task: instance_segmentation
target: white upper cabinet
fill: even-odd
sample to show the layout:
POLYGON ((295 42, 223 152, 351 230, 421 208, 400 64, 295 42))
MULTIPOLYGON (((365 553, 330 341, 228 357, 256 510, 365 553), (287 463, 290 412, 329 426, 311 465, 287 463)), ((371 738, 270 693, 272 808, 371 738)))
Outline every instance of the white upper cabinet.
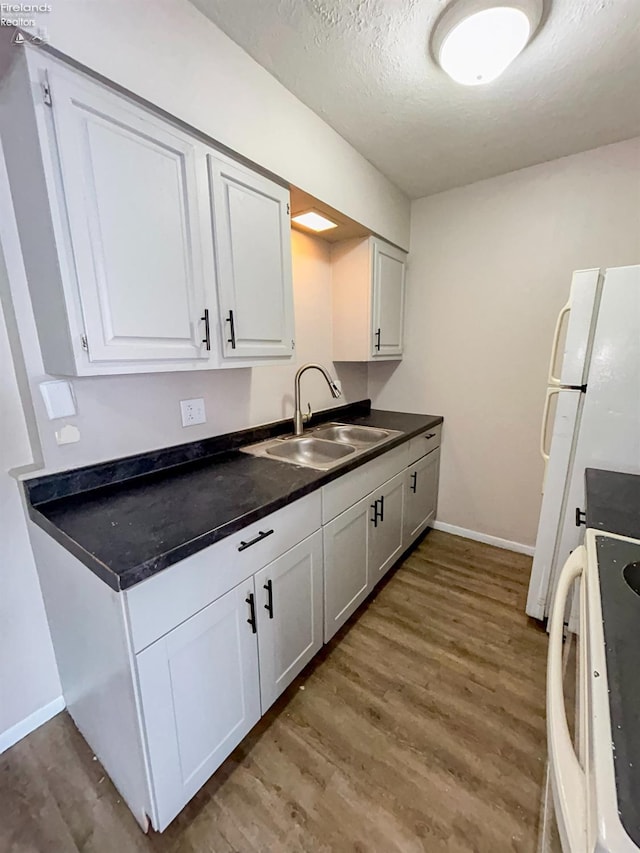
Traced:
POLYGON ((200 217, 198 206, 198 145, 161 120, 97 86, 53 71, 49 76, 52 94, 52 108, 64 195, 90 361, 136 361, 186 359, 207 359, 205 310, 212 311, 216 302, 213 281, 206 288, 203 275, 200 217))
POLYGON ((370 361, 400 359, 403 353, 406 253, 377 238, 369 237, 334 244, 332 249, 333 309, 334 346, 333 356, 335 361, 370 361))
POLYGON ((37 51, 25 49, 17 53, 0 103, 0 128, 33 308, 46 372, 64 375, 92 375, 244 366, 291 359, 294 345, 289 190, 216 152, 199 137, 114 90, 37 51))
POLYGON ((294 347, 289 191, 272 181, 219 156, 210 154, 208 158, 217 264, 222 351, 224 359, 291 358, 294 347))
POLYGON ((400 358, 403 352, 404 304, 406 260, 406 255, 399 250, 376 239, 372 239, 372 264, 373 274, 372 297, 372 345, 371 354, 372 358, 400 358))

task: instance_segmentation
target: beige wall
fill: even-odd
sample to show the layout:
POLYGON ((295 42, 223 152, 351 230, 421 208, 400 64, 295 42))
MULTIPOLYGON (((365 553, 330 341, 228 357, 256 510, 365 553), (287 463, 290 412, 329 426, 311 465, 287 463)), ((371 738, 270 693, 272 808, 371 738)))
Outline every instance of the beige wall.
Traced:
POLYGON ((438 521, 528 545, 534 544, 539 509, 542 466, 537 448, 551 339, 556 316, 567 297, 573 269, 640 263, 640 138, 562 159, 419 200, 413 203, 407 310, 406 355, 401 365, 373 365, 369 372, 369 387, 375 406, 438 413, 445 417, 438 521))

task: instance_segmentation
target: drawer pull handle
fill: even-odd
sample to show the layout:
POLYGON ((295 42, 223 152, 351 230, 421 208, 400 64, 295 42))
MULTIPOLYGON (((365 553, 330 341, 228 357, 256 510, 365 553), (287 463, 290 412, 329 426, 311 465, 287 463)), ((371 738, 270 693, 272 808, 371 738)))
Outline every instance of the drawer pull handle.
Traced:
POLYGON ((250 592, 248 596, 245 600, 246 603, 249 604, 250 612, 250 617, 246 622, 252 627, 252 633, 257 633, 256 620, 255 607, 254 594, 250 592))
POLYGON ((413 493, 416 493, 417 489, 417 471, 414 471, 411 475, 412 482, 410 486, 410 488, 413 493))
POLYGON ((379 352, 381 348, 381 330, 379 327, 376 331, 375 335, 376 339, 375 348, 379 352))
POLYGON ((434 432, 430 433, 425 434, 425 439, 429 440, 435 437, 436 433, 434 432))
POLYGON ((267 592, 267 602, 263 607, 268 611, 270 620, 274 618, 273 611, 273 588, 272 581, 270 578, 263 587, 267 592))
POLYGON ((266 531, 259 531, 258 535, 254 539, 247 541, 241 541, 237 549, 238 551, 242 551, 261 541, 274 533, 274 528, 266 531))

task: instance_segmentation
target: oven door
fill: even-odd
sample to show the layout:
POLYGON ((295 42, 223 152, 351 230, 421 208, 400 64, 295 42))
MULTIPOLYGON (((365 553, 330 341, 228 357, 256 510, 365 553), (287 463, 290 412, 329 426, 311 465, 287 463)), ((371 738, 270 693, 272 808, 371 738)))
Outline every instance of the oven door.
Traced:
POLYGON ((582 581, 586 568, 586 550, 582 545, 571 554, 560 574, 549 623, 549 642, 547 676, 547 734, 549 761, 548 765, 547 794, 549 813, 543 823, 548 851, 567 853, 587 853, 587 775, 586 771, 588 710, 586 706, 586 639, 584 635, 586 620, 586 584, 582 581), (567 601, 575 585, 577 594, 579 619, 576 634, 568 633, 565 643, 565 616, 567 601), (553 819, 551 815, 551 800, 553 804, 553 819))

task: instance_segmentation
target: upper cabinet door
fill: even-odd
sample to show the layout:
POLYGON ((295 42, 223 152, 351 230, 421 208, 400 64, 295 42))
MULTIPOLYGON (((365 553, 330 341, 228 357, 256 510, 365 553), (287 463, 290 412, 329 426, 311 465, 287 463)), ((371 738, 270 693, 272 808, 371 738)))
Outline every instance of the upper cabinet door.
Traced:
POLYGON ((242 358, 291 357, 293 350, 293 298, 291 260, 291 246, 288 190, 262 176, 209 154, 209 172, 212 198, 223 358, 227 359, 242 358))
POLYGON ((404 302, 406 263, 405 253, 388 244, 374 238, 372 242, 372 305, 371 354, 373 358, 397 357, 403 355, 404 302))
MULTIPOLYGON (((198 152, 202 178, 205 182, 204 149, 169 124, 96 85, 60 73, 51 80, 53 114, 62 180, 90 361, 208 360, 204 309, 214 310, 212 299, 206 300, 202 260, 202 239, 210 239, 198 208, 198 152)), ((215 293, 212 281, 209 291, 215 293)))

